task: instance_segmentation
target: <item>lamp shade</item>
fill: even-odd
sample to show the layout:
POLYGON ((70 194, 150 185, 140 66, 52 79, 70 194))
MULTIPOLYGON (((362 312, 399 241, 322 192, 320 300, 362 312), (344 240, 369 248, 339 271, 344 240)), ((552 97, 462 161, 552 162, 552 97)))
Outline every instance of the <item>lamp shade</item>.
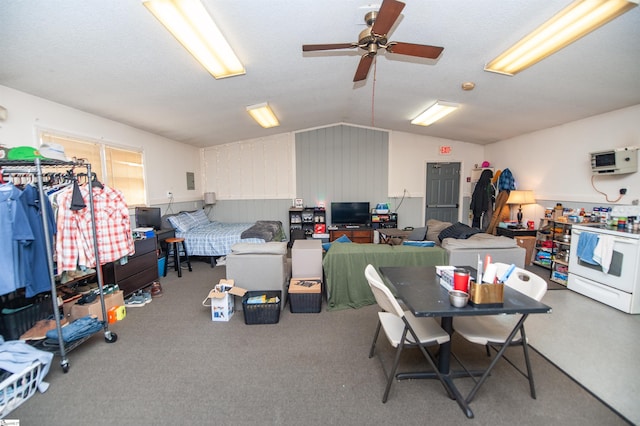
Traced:
POLYGON ((204 204, 207 205, 212 205, 216 203, 216 193, 214 192, 208 192, 204 193, 204 204))
POLYGON ((513 190, 509 192, 509 197, 506 204, 516 204, 520 205, 529 204, 535 204, 535 198, 532 190, 513 190))

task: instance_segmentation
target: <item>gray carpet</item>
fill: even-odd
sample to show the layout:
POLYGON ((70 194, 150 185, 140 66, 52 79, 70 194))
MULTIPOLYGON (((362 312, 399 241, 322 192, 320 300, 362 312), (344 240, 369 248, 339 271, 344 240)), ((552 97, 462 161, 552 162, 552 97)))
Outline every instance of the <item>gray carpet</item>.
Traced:
MULTIPOLYGON (((285 310, 276 325, 245 325, 240 311, 227 323, 212 322, 209 309, 201 305, 209 290, 225 274, 224 267, 211 268, 205 262, 193 262, 194 272, 184 271, 182 279, 172 272, 162 280, 165 295, 142 308, 130 308, 124 320, 110 327, 119 337, 116 343, 105 343, 101 332, 70 353, 70 371, 63 375, 57 357, 47 379, 52 385, 45 394, 38 393, 6 418, 20 420, 23 425, 58 425, 279 424, 425 424, 530 425, 551 424, 574 425, 623 425, 625 421, 534 351, 532 355, 538 394, 536 401, 530 398, 527 381, 505 362, 500 362, 471 405, 476 417, 469 421, 437 381, 425 380, 394 382, 387 404, 380 402, 385 381, 378 358, 369 359, 367 355, 377 318, 377 306, 333 312, 322 311, 318 314, 293 314, 285 310)), ((455 338, 454 351, 471 367, 480 367, 488 363, 483 348, 455 338)), ((425 365, 419 357, 409 354, 402 368, 424 369, 425 365)), ((379 351, 388 362, 391 354, 385 338, 380 338, 379 351)), ((471 379, 459 379, 455 382, 466 393, 472 386, 471 379)), ((508 352, 514 361, 521 361, 521 351, 514 348, 508 352)))

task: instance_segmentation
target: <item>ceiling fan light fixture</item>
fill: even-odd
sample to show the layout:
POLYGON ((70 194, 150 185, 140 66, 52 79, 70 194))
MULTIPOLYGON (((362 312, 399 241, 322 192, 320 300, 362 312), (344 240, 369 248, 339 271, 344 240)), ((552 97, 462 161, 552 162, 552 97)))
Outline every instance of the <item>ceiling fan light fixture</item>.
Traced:
POLYGON ((456 103, 447 102, 443 101, 438 101, 432 105, 411 121, 411 124, 424 126, 428 126, 441 119, 458 109, 460 105, 456 103))
POLYGON ((535 64, 638 5, 638 0, 576 0, 549 20, 494 59, 485 66, 486 71, 509 75, 514 75, 535 64))
POLYGON ((264 128, 276 127, 280 125, 278 119, 270 108, 269 104, 265 102, 266 103, 262 103, 246 107, 246 110, 257 123, 264 128))
POLYGON ((149 0, 142 3, 191 54, 203 67, 217 79, 245 74, 246 72, 244 67, 202 3, 198 0, 149 0))

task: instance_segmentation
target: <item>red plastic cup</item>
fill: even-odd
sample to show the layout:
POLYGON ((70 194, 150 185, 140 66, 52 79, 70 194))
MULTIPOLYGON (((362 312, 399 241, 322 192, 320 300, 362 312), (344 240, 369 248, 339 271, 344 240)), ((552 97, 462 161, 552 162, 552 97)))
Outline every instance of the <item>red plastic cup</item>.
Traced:
POLYGON ((455 269, 454 272, 453 282, 454 286, 454 290, 464 291, 468 293, 469 290, 470 272, 464 269, 455 269))

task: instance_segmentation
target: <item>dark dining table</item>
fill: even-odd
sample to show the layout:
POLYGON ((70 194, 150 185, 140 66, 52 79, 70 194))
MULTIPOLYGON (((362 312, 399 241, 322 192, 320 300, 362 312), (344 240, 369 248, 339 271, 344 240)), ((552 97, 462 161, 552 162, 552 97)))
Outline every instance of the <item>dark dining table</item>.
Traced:
MULTIPOLYGON (((468 418, 473 418, 473 413, 469 406, 471 400, 488 375, 495 364, 502 356, 504 352, 517 333, 529 314, 544 313, 551 313, 550 307, 520 292, 505 285, 504 292, 504 298, 502 306, 485 306, 468 304, 464 307, 458 308, 451 305, 449 299, 448 289, 441 285, 435 267, 379 267, 380 272, 388 285, 395 290, 396 294, 416 317, 441 317, 441 327, 452 337, 454 330, 454 318, 458 316, 468 316, 514 314, 522 315, 510 334, 504 346, 499 350, 490 366, 482 373, 482 377, 476 384, 467 397, 463 397, 452 380, 458 375, 451 371, 450 365, 451 353, 451 341, 441 344, 438 353, 437 366, 448 388, 460 407, 468 418)), ((437 377, 433 372, 398 374, 398 379, 411 378, 432 378, 437 377)))

